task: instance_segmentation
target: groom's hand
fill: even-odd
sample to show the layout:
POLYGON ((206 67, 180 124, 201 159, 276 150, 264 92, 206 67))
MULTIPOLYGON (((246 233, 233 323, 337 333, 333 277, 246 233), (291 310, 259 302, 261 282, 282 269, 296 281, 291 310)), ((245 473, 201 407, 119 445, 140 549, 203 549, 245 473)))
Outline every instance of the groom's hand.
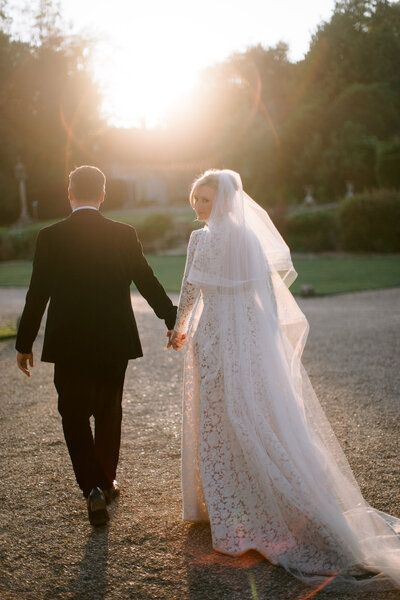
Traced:
POLYGON ((19 369, 25 373, 28 377, 31 374, 29 370, 28 363, 32 367, 34 366, 33 357, 33 353, 28 354, 24 354, 19 352, 17 352, 17 362, 19 369))

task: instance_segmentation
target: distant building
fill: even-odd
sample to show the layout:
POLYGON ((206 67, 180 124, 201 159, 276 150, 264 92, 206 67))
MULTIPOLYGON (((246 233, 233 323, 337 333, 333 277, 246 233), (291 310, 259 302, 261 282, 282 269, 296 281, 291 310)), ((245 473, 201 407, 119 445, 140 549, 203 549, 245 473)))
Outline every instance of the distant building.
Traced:
POLYGON ((189 159, 188 154, 183 153, 178 140, 174 145, 166 132, 139 129, 133 130, 116 129, 109 129, 96 139, 93 145, 93 160, 105 171, 110 190, 114 186, 115 194, 121 201, 120 205, 126 207, 147 206, 164 206, 182 204, 188 202, 190 186, 195 177, 211 165, 189 159), (182 153, 186 159, 182 161, 182 153))
POLYGON ((108 178, 116 180, 121 180, 125 182, 128 196, 126 206, 132 207, 145 204, 157 204, 161 206, 168 204, 168 195, 167 182, 163 173, 159 173, 149 168, 139 168, 131 167, 125 164, 114 162, 107 168, 108 178))

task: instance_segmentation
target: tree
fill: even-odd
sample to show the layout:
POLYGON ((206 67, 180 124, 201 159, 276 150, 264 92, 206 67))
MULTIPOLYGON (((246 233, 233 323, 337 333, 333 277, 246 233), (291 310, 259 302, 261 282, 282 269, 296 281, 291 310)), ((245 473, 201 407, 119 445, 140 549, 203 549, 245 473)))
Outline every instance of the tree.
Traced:
MULTIPOLYGON (((87 69, 87 44, 85 40, 61 32, 59 9, 48 0, 43 0, 35 20, 31 43, 24 43, 11 39, 7 33, 0 33, 0 44, 2 48, 0 67, 0 131, 3 142, 0 152, 0 168, 3 178, 13 178, 13 167, 19 155, 25 164, 28 174, 28 200, 37 201, 41 218, 64 214, 68 207, 65 185, 68 172, 76 163, 89 161, 93 151, 93 141, 101 124, 98 113, 99 99, 98 90, 87 69)), ((6 203, 11 201, 8 194, 6 203)))

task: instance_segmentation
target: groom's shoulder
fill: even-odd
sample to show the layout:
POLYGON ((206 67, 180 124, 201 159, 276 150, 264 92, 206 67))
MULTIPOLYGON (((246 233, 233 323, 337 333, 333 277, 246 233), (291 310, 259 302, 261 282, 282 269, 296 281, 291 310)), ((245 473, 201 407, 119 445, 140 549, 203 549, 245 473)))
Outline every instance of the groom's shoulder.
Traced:
POLYGON ((69 219, 67 218, 61 220, 46 226, 39 230, 38 235, 41 237, 45 237, 54 235, 58 235, 64 228, 66 223, 69 219))
POLYGON ((136 229, 132 225, 111 219, 106 217, 102 214, 102 222, 104 226, 108 228, 115 234, 130 237, 136 237, 136 229))
MULTIPOLYGON (((100 213, 100 217, 97 221, 97 214, 96 216, 96 220, 90 223, 102 224, 101 226, 110 228, 116 230, 114 231, 126 232, 126 233, 135 231, 135 229, 132 225, 114 220, 106 217, 100 213)), ((67 229, 74 224, 72 215, 70 215, 63 219, 45 227, 40 230, 40 233, 44 232, 44 235, 51 234, 56 232, 60 232, 65 229, 67 229)), ((84 225, 87 226, 87 221, 84 225)))
MULTIPOLYGON (((112 238, 120 239, 122 243, 126 243, 130 244, 137 239, 137 234, 135 229, 132 225, 113 220, 102 215, 90 222, 92 225, 96 224, 93 231, 97 231, 97 235, 106 236, 105 239, 112 238)), ((71 233, 75 228, 76 223, 70 216, 66 218, 45 227, 40 230, 38 236, 42 240, 47 240, 50 242, 55 242, 64 240, 68 240, 71 233)), ((87 223, 83 224, 87 227, 87 223)))
POLYGON ((103 215, 102 216, 101 214, 103 223, 104 223, 111 227, 119 228, 126 231, 130 230, 134 230, 133 226, 127 223, 115 220, 110 218, 103 215))

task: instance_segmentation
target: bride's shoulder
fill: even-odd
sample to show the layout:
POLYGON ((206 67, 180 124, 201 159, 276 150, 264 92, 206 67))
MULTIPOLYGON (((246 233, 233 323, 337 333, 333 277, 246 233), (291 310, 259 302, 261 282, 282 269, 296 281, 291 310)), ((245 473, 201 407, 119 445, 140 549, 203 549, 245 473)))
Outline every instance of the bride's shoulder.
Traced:
POLYGON ((205 228, 204 227, 196 229, 191 232, 191 238, 193 237, 197 237, 203 233, 205 228))
POLYGON ((192 231, 190 236, 189 243, 189 244, 193 244, 197 243, 198 240, 204 231, 204 228, 199 228, 201 229, 196 229, 192 231))
POLYGON ((197 247, 198 243, 199 240, 204 230, 203 228, 192 230, 189 240, 187 248, 187 254, 191 256, 195 251, 197 247))

